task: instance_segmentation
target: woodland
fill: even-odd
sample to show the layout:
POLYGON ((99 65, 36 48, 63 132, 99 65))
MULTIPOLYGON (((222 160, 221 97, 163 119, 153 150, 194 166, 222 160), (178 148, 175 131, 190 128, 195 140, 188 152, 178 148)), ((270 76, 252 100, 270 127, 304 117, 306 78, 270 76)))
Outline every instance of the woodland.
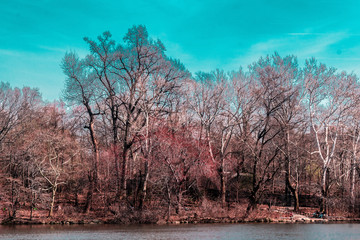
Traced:
POLYGON ((211 217, 240 205, 244 218, 261 206, 289 206, 297 213, 304 207, 310 207, 329 214, 339 212, 353 216, 359 216, 360 138, 360 84, 356 75, 327 66, 313 58, 299 64, 295 55, 281 56, 277 53, 262 57, 247 67, 228 72, 219 69, 191 74, 179 60, 167 56, 165 47, 160 40, 150 38, 144 25, 131 27, 121 41, 115 41, 109 32, 105 32, 95 39, 84 38, 89 49, 87 57, 81 58, 74 52, 66 53, 61 63, 65 81, 61 99, 53 102, 43 101, 39 90, 30 87, 16 88, 5 82, 0 82, 0 220, 7 221, 25 217, 30 220, 37 218, 103 218, 117 223, 136 222, 150 222, 184 215, 189 212, 196 216, 207 210, 211 217))

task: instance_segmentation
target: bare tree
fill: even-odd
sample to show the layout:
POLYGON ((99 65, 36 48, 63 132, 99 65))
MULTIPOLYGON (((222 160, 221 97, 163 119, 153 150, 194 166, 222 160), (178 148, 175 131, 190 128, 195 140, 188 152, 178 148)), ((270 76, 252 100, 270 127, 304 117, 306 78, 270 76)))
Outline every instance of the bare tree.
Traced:
MULTIPOLYGON (((255 208, 267 184, 273 179, 280 169, 279 160, 280 154, 282 147, 279 140, 281 130, 276 121, 275 116, 287 100, 289 92, 288 88, 283 88, 282 73, 276 70, 272 65, 272 57, 268 56, 266 58, 262 58, 252 65, 250 69, 250 81, 253 86, 251 94, 254 95, 256 100, 255 105, 256 110, 254 111, 250 126, 250 135, 247 139, 247 145, 252 160, 251 161, 252 187, 247 212, 255 208)), ((276 54, 273 58, 277 59, 276 54)))
MULTIPOLYGON (((188 192, 190 188, 194 187, 199 169, 199 165, 202 153, 201 149, 199 149, 191 135, 191 132, 185 128, 180 128, 175 131, 167 126, 159 127, 154 138, 155 143, 157 146, 153 153, 156 166, 168 171, 160 173, 167 177, 168 181, 167 189, 169 194, 175 193, 176 199, 176 211, 179 215, 183 207, 183 195, 188 192)), ((162 177, 157 176, 158 178, 162 177)))
POLYGON ((329 174, 335 155, 338 145, 338 141, 340 133, 350 110, 358 103, 352 99, 354 89, 358 89, 356 79, 352 76, 345 73, 336 74, 334 68, 328 68, 324 65, 318 63, 315 59, 311 59, 306 62, 304 73, 304 85, 307 91, 306 103, 308 107, 308 112, 310 120, 311 132, 314 138, 317 148, 313 153, 317 155, 322 163, 320 187, 321 189, 321 200, 320 211, 328 211, 326 202, 331 184, 329 180, 329 174))
POLYGON ((227 75, 223 72, 218 70, 211 73, 198 73, 196 81, 193 81, 193 85, 191 89, 190 97, 189 101, 191 109, 195 113, 200 125, 199 142, 200 144, 203 140, 203 131, 205 131, 205 140, 208 147, 208 151, 213 162, 217 164, 217 170, 220 181, 220 187, 221 201, 224 207, 226 203, 226 181, 225 160, 228 156, 229 144, 233 134, 234 122, 233 116, 226 107, 227 106, 225 98, 228 82, 227 75), (220 139, 219 145, 216 144, 218 139, 220 139))
POLYGON ((92 167, 91 172, 89 175, 89 189, 87 198, 87 202, 85 206, 85 211, 89 212, 91 205, 94 191, 97 187, 98 175, 98 168, 100 155, 99 148, 99 143, 95 128, 96 116, 100 114, 101 110, 98 102, 99 94, 96 79, 93 73, 88 71, 84 62, 79 60, 75 53, 67 53, 64 58, 62 64, 63 71, 68 78, 66 82, 64 93, 64 97, 72 106, 82 105, 87 116, 87 120, 84 127, 89 130, 89 134, 92 146, 93 155, 92 160, 92 167))
POLYGON ((272 68, 277 74, 278 82, 279 84, 275 90, 279 92, 278 98, 283 102, 275 113, 274 117, 278 123, 280 128, 280 133, 282 141, 280 143, 280 150, 284 157, 285 181, 286 187, 285 192, 286 198, 288 189, 291 191, 294 199, 294 211, 299 211, 299 175, 297 166, 299 161, 298 157, 296 148, 300 147, 295 144, 295 135, 300 133, 297 128, 301 128, 301 124, 304 124, 302 108, 301 104, 300 87, 301 73, 298 67, 296 58, 293 56, 288 56, 282 59, 276 52, 271 58, 271 62, 268 62, 268 67, 272 68), (292 174, 293 171, 296 174, 292 174))
POLYGON ((59 186, 66 183, 70 174, 72 174, 70 166, 75 162, 78 152, 77 144, 74 139, 68 131, 64 129, 62 119, 64 112, 62 112, 57 108, 56 104, 52 104, 43 107, 37 112, 40 117, 32 123, 32 130, 27 132, 23 137, 27 140, 22 148, 24 152, 21 154, 25 156, 24 162, 25 160, 31 169, 33 177, 32 181, 36 180, 36 184, 40 184, 42 189, 46 191, 46 192, 50 190, 50 200, 49 217, 52 217, 54 208, 56 196, 59 186))
MULTIPOLYGON (((113 137, 115 156, 117 159, 117 143, 121 140, 122 144, 121 155, 121 165, 120 184, 122 189, 126 189, 126 178, 129 153, 140 132, 145 128, 145 156, 149 150, 148 133, 149 120, 154 112, 161 112, 166 106, 178 84, 179 80, 188 76, 188 73, 181 64, 177 61, 167 58, 164 52, 165 48, 159 40, 156 41, 149 38, 146 28, 143 26, 135 26, 128 31, 124 39, 124 44, 115 45, 115 42, 111 38, 111 34, 107 32, 98 38, 99 43, 86 39, 90 46, 91 54, 87 59, 87 64, 94 72, 97 78, 103 87, 107 105, 110 112, 110 117, 113 128, 113 137)), ((116 164, 119 162, 115 159, 116 164)), ((149 164, 145 161, 145 165, 149 164)))
POLYGON ((26 87, 22 89, 16 88, 11 88, 10 84, 6 83, 0 82, 0 144, 9 132, 13 128, 22 121, 25 121, 28 111, 29 106, 36 106, 41 100, 40 94, 37 89, 33 89, 26 87))

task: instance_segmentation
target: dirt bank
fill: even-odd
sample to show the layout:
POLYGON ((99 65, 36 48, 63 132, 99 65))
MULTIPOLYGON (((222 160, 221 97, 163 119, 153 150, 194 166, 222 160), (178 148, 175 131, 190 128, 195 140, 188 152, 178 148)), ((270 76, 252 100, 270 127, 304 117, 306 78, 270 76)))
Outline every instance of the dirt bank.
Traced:
POLYGON ((30 220, 30 211, 24 210, 18 211, 15 218, 9 218, 4 212, 0 215, 2 224, 140 224, 185 224, 208 223, 247 223, 251 222, 282 223, 324 223, 344 221, 360 222, 359 218, 348 216, 344 214, 338 213, 322 218, 317 218, 313 216, 317 209, 313 208, 301 208, 299 212, 293 212, 291 207, 278 207, 274 206, 270 208, 265 205, 261 205, 255 210, 246 215, 246 205, 237 205, 229 208, 223 208, 207 206, 207 207, 202 206, 197 208, 189 209, 182 209, 177 215, 175 212, 170 215, 161 209, 150 209, 139 212, 135 211, 131 212, 110 212, 105 215, 100 215, 96 212, 82 213, 57 211, 53 217, 47 217, 48 212, 44 210, 34 211, 30 220))

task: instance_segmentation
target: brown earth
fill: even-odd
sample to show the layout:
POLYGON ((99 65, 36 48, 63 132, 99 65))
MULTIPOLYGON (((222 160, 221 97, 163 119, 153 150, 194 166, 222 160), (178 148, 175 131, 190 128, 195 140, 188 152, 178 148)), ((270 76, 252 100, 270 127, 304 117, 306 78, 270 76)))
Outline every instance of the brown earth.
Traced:
POLYGON ((6 210, 2 209, 0 213, 0 220, 2 224, 98 224, 109 223, 124 224, 141 223, 164 224, 210 223, 233 223, 256 222, 281 223, 312 223, 319 222, 323 223, 337 221, 360 221, 360 219, 347 216, 340 214, 328 216, 324 218, 314 218, 313 214, 318 209, 314 208, 301 208, 298 213, 293 212, 291 207, 283 207, 273 206, 269 209, 268 205, 260 205, 247 216, 245 216, 247 204, 234 204, 225 208, 221 208, 217 203, 206 200, 199 207, 185 207, 177 214, 173 211, 170 215, 163 209, 146 209, 140 212, 121 211, 119 207, 118 211, 110 211, 106 214, 102 211, 91 211, 87 214, 74 211, 68 207, 63 207, 59 206, 53 217, 49 218, 47 210, 34 210, 30 221, 30 211, 25 209, 19 209, 16 213, 15 219, 10 218, 6 210))

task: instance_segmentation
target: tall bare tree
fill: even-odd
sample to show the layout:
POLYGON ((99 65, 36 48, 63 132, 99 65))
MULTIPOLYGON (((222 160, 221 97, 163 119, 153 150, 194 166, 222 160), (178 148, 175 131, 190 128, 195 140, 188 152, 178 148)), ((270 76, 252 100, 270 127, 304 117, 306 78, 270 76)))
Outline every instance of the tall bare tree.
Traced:
POLYGON ((255 104, 256 109, 253 113, 253 117, 250 126, 250 136, 247 140, 247 146, 252 157, 251 161, 252 187, 247 212, 255 208, 268 183, 274 179, 280 168, 279 160, 282 147, 279 140, 281 129, 276 121, 275 117, 279 111, 284 105, 288 99, 288 97, 292 94, 289 89, 284 87, 283 78, 283 72, 278 70, 275 63, 282 60, 275 54, 274 56, 268 56, 265 58, 261 58, 250 67, 250 81, 253 86, 251 94, 257 96, 255 104))
POLYGON ((197 79, 193 81, 189 96, 189 101, 190 107, 195 114, 200 126, 199 140, 200 144, 203 140, 203 130, 205 133, 205 139, 210 157, 217 166, 220 183, 220 191, 222 204, 225 205, 226 201, 226 189, 225 166, 225 160, 231 138, 232 137, 234 124, 232 120, 232 116, 226 108, 225 96, 228 83, 226 74, 223 72, 218 70, 211 73, 198 72, 197 79), (216 140, 220 138, 221 140, 218 147, 216 145, 216 140))
POLYGON ((64 58, 62 64, 63 71, 68 78, 67 79, 63 97, 73 106, 82 105, 87 116, 87 119, 84 128, 89 129, 89 136, 91 141, 93 154, 92 161, 92 168, 89 174, 89 189, 87 198, 87 202, 85 206, 85 211, 88 212, 91 206, 93 194, 97 186, 98 176, 98 168, 100 155, 99 150, 99 141, 95 129, 96 116, 100 114, 101 110, 98 102, 99 94, 97 83, 93 72, 90 72, 84 62, 79 60, 79 59, 75 53, 67 53, 64 58))
POLYGON ((320 207, 320 211, 327 211, 327 201, 328 195, 331 185, 329 175, 331 168, 331 164, 333 163, 338 146, 338 142, 339 136, 351 109, 356 106, 357 102, 353 100, 354 90, 358 89, 358 85, 355 78, 351 75, 349 75, 344 72, 337 74, 333 68, 328 68, 323 64, 318 63, 315 59, 311 59, 306 62, 304 73, 304 85, 307 91, 306 103, 308 107, 308 112, 310 120, 311 132, 317 147, 313 154, 317 155, 322 163, 320 186, 322 199, 320 207))
MULTIPOLYGON (((91 55, 88 56, 86 62, 89 67, 95 74, 97 79, 102 86, 106 104, 108 108, 113 131, 113 140, 116 169, 119 174, 118 158, 121 159, 121 174, 118 175, 120 188, 126 190, 126 179, 129 154, 134 143, 139 137, 143 129, 145 129, 145 148, 144 154, 148 156, 149 148, 149 122, 154 112, 164 112, 172 95, 180 85, 178 81, 190 75, 179 62, 166 57, 164 45, 158 40, 152 40, 148 35, 146 28, 140 25, 132 27, 125 36, 123 44, 116 44, 111 38, 111 34, 107 32, 98 37, 98 43, 92 40, 84 39, 90 44, 91 55), (122 142, 121 153, 118 153, 118 142, 122 142)), ((148 174, 147 169, 147 158, 145 155, 145 176, 148 174)))

